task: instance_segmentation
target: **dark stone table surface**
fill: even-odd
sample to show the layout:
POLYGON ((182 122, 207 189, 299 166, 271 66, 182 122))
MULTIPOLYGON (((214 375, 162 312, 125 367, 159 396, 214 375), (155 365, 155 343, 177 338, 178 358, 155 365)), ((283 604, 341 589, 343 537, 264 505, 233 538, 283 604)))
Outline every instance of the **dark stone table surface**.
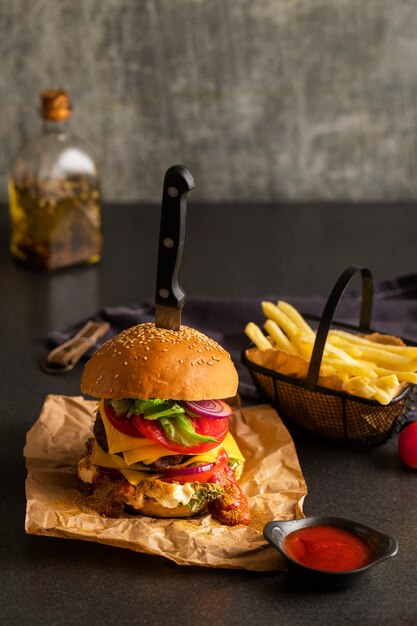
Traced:
MULTIPOLYGON (((2 400, 1 423, 2 456, 0 612, 2 624, 176 624, 255 625, 417 624, 417 605, 415 589, 417 546, 417 472, 405 468, 398 459, 396 437, 377 449, 354 449, 295 432, 293 436, 309 491, 304 504, 305 514, 331 514, 349 517, 397 537, 400 547, 398 557, 378 566, 361 585, 335 594, 304 590, 291 583, 286 573, 267 573, 180 567, 165 559, 86 542, 24 535, 25 469, 22 454, 26 432, 35 421, 47 393, 79 395, 80 366, 65 376, 47 376, 38 366, 45 353, 45 337, 51 330, 64 328, 88 317, 105 305, 125 305, 153 298, 159 212, 158 206, 109 206, 104 209, 105 247, 103 262, 96 267, 81 267, 49 274, 36 273, 15 266, 9 258, 7 208, 0 207, 1 368, 2 400)), ((187 294, 228 298, 326 294, 343 268, 353 262, 370 266, 379 280, 416 272, 417 264, 417 205, 370 205, 194 206, 190 203, 182 282, 187 294)))

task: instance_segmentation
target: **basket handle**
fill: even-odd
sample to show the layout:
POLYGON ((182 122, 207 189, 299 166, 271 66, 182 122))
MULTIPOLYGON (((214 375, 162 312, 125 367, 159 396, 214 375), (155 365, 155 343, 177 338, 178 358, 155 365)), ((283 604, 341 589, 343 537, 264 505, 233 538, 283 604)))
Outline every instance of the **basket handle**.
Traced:
POLYGON ((359 326, 358 330, 363 331, 368 331, 370 326, 372 312, 373 294, 373 282, 372 275, 369 269, 354 265, 348 267, 340 276, 333 288, 328 298, 318 327, 306 380, 306 387, 313 391, 316 387, 325 345, 330 327, 337 307, 348 285, 353 277, 357 272, 361 272, 362 284, 362 297, 359 326))

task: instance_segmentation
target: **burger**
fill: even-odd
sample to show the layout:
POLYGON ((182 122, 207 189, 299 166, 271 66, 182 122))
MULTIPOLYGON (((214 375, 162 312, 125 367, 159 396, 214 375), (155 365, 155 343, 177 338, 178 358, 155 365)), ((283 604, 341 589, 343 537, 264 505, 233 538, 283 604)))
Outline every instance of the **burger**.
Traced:
POLYGON ((249 523, 250 517, 248 503, 237 482, 242 472, 244 459, 229 429, 229 418, 234 411, 225 400, 237 394, 238 376, 230 356, 218 343, 200 332, 185 326, 178 331, 159 328, 150 322, 129 328, 107 342, 95 352, 84 368, 81 384, 82 393, 99 398, 92 437, 87 442, 87 453, 78 464, 78 480, 80 488, 87 494, 88 505, 102 516, 119 517, 125 512, 156 517, 187 517, 207 512, 220 522, 230 526, 249 523))

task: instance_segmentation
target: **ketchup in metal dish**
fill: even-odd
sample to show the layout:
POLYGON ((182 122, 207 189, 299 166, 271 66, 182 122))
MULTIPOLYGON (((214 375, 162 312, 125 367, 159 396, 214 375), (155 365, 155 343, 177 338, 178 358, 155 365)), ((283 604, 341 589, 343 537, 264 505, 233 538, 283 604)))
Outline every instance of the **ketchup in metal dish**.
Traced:
POLYGON ((292 532, 285 538, 283 546, 288 555, 293 559, 301 564, 318 570, 335 571, 346 571, 356 569, 364 566, 372 560, 372 551, 369 545, 359 536, 347 530, 338 527, 322 525, 308 527, 292 532))

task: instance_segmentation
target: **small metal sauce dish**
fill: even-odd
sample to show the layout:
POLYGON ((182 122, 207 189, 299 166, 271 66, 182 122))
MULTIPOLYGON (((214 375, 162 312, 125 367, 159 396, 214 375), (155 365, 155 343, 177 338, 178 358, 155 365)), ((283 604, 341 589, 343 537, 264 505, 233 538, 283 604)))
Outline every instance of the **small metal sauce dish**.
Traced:
POLYGON ((398 551, 398 543, 396 539, 354 521, 339 517, 323 516, 314 516, 288 521, 272 521, 265 525, 263 533, 266 540, 279 551, 287 563, 289 572, 296 581, 306 586, 329 590, 337 590, 346 588, 355 584, 371 571, 374 566, 389 558, 394 557, 398 551), (341 571, 331 571, 312 568, 302 564, 290 557, 284 548, 284 541, 290 533, 307 527, 323 525, 337 527, 352 533, 363 539, 370 547, 373 555, 370 562, 364 566, 357 569, 341 571))

